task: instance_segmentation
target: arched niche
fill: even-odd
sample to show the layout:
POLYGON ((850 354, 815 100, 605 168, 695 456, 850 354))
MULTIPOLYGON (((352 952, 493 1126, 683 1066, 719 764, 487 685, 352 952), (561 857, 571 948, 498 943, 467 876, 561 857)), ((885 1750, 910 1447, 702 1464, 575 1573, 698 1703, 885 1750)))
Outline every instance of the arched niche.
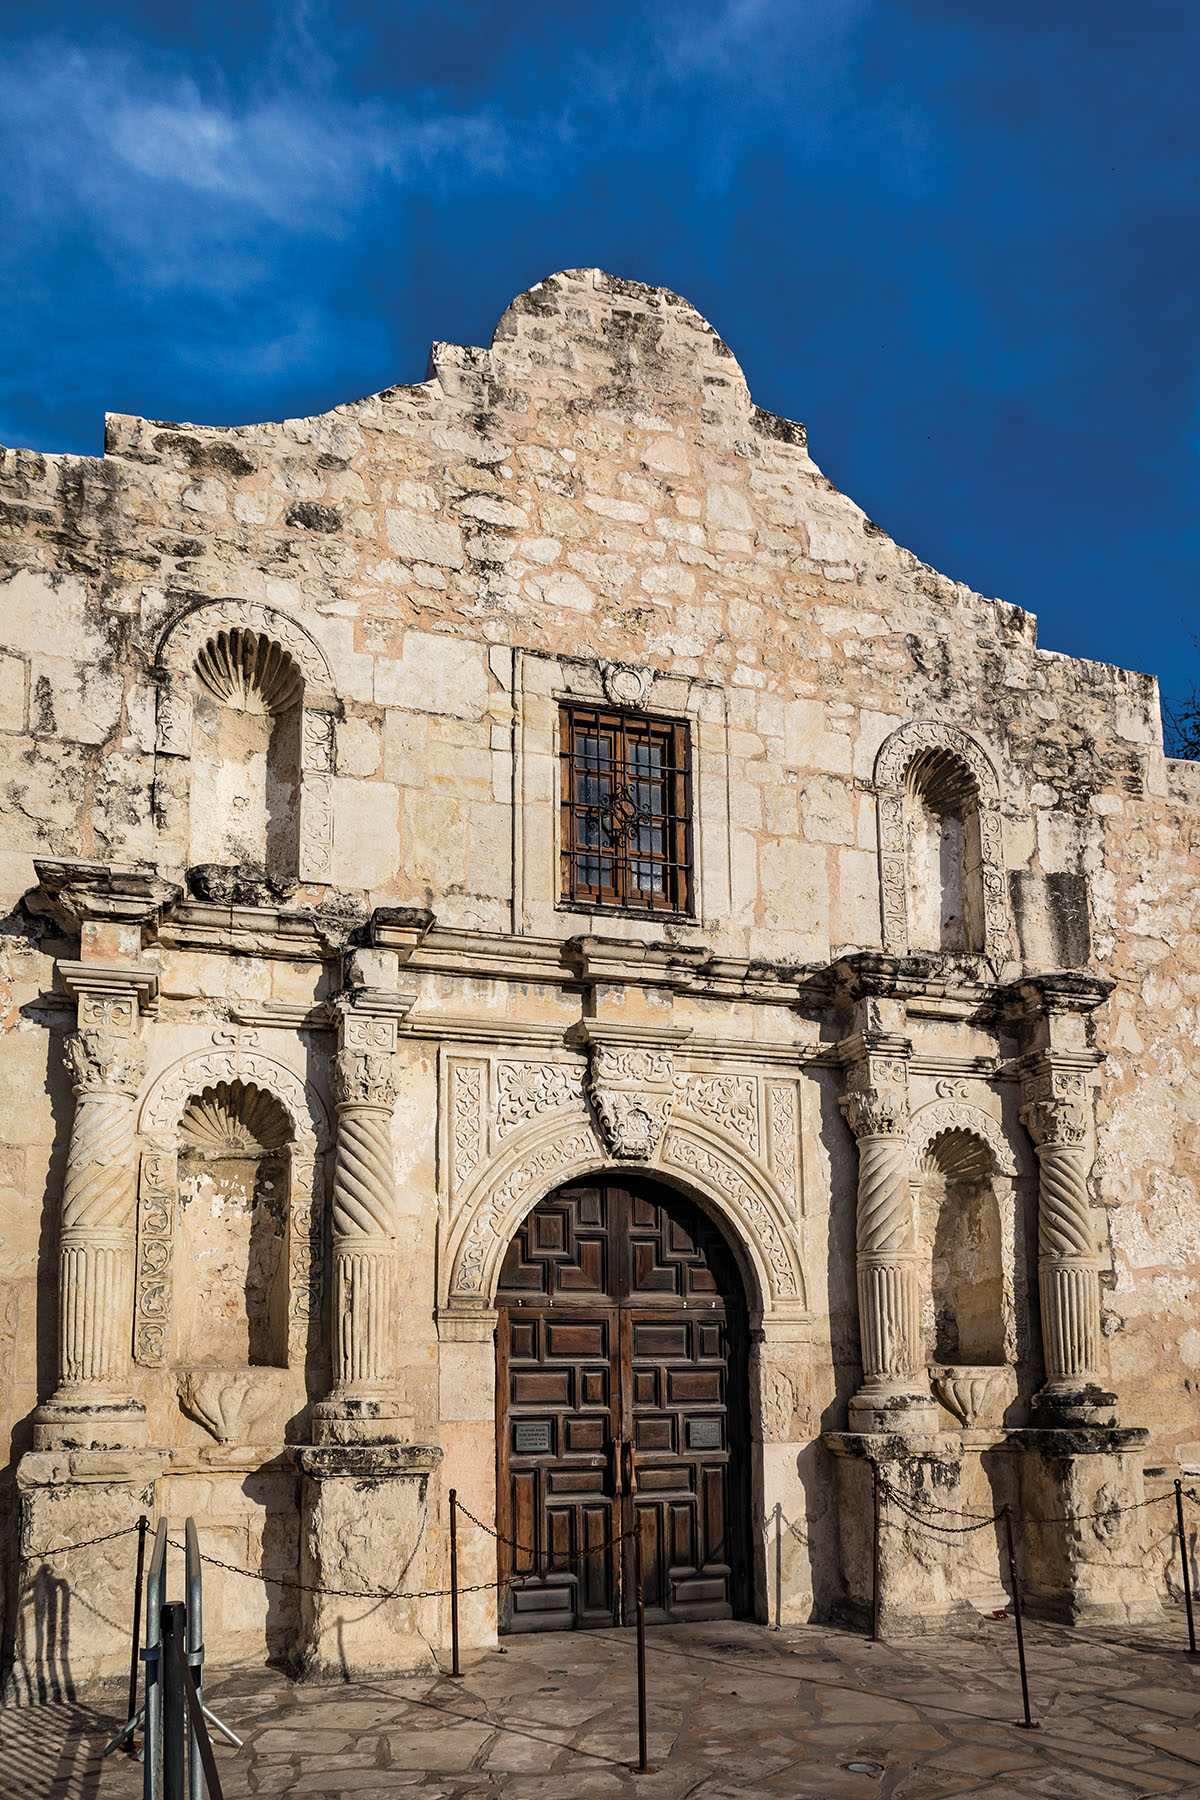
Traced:
POLYGON ((186 763, 184 779, 162 784, 175 793, 185 816, 179 823, 188 844, 188 865, 249 866, 279 881, 327 882, 331 874, 335 698, 332 672, 322 649, 305 629, 278 609, 242 599, 203 602, 170 621, 159 638, 153 672, 158 685, 156 755, 186 763))
POLYGON ((994 1180, 995 1163, 988 1143, 971 1131, 957 1126, 941 1132, 927 1144, 922 1158, 918 1242, 921 1264, 922 1310, 927 1365, 1001 1366, 1005 1363, 1009 1321, 1005 1317, 1004 1235, 999 1200, 994 1180))
POLYGON ((323 1272, 323 1155, 329 1138, 324 1105, 311 1085, 251 1043, 234 1041, 181 1059, 155 1077, 141 1105, 134 1357, 149 1367, 223 1365, 303 1369, 319 1350, 323 1272), (195 1281, 196 1251, 212 1252, 211 1274, 195 1281), (221 1307, 222 1317, 205 1320, 197 1309, 204 1305, 221 1307))
POLYGON ((286 1109, 270 1091, 239 1079, 214 1083, 188 1097, 178 1128, 178 1201, 172 1359, 175 1365, 288 1366, 288 1261, 290 1147, 294 1132, 286 1109))
POLYGON ((966 731, 935 721, 914 721, 898 729, 880 748, 873 775, 877 794, 883 944, 898 955, 918 950, 978 953, 1004 957, 1010 944, 998 777, 990 757, 966 731))

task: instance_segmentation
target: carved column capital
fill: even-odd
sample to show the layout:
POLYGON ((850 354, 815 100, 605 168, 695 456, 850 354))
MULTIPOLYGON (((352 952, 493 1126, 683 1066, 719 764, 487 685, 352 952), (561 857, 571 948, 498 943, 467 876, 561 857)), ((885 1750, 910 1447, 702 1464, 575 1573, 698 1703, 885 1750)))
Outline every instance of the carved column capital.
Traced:
POLYGON ((71 1034, 66 1041, 65 1059, 73 1080, 74 1093, 81 1099, 90 1094, 105 1093, 135 1097, 145 1075, 146 1055, 144 1046, 139 1039, 109 1031, 90 1029, 71 1034))
POLYGON ((1088 1122, 1086 1108, 1081 1100, 1073 1098, 1046 1097, 1027 1101, 1019 1110, 1019 1116, 1038 1150, 1047 1145, 1082 1146, 1087 1142, 1088 1122))
POLYGON ((391 1111, 397 1099, 397 1084, 394 1060, 391 1053, 342 1048, 337 1054, 334 1065, 334 1077, 336 1101, 339 1109, 369 1107, 391 1111))
POLYGON ((905 1095, 890 1090, 873 1088, 844 1094, 838 1103, 856 1139, 880 1137, 906 1138, 908 1126, 908 1112, 905 1095))

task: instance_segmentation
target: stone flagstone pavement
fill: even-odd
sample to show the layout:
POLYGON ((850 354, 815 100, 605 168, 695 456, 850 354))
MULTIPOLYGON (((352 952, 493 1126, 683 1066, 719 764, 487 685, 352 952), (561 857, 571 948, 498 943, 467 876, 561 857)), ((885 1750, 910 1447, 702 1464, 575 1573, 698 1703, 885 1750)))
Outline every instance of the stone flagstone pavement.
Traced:
MULTIPOLYGON (((650 1774, 636 1775, 635 1635, 628 1631, 509 1638, 503 1650, 471 1655, 460 1682, 439 1674, 326 1688, 296 1685, 274 1670, 210 1676, 206 1698, 247 1741, 244 1752, 217 1745, 225 1796, 401 1797, 405 1800, 588 1800, 637 1794, 648 1800, 740 1800, 753 1795, 839 1800, 937 1800, 987 1793, 988 1800, 1139 1800, 1143 1796, 1200 1796, 1200 1662, 1186 1656, 1183 1624, 1106 1634, 1027 1626, 1035 1732, 1014 1726, 1021 1713, 1012 1620, 970 1632, 876 1645, 846 1630, 815 1626, 777 1632, 734 1622, 649 1629, 650 1774)), ((7 1708, 0 1717, 0 1795, 9 1800, 133 1800, 141 1794, 141 1767, 121 1754, 100 1762, 100 1748, 121 1718, 116 1702, 7 1708)))

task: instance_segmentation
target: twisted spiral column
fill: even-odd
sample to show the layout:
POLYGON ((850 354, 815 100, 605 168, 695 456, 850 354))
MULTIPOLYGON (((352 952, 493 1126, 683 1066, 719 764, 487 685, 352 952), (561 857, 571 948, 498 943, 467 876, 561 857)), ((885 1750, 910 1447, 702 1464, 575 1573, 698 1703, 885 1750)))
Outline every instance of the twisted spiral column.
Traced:
POLYGON ((335 1326, 334 1343, 334 1392, 375 1386, 391 1376, 398 1293, 396 1257, 397 1212, 391 1138, 391 1120, 396 1094, 391 1057, 344 1050, 336 1058, 338 1133, 332 1200, 335 1326))
POLYGON ((1020 1114, 1034 1141, 1039 1168, 1039 1204, 1038 1219, 1039 1281, 1047 1386, 1073 1388, 1098 1382, 1100 1357, 1099 1264, 1087 1185, 1090 1162, 1084 1108, 1076 1098, 1044 1097, 1026 1103, 1020 1114))
POLYGON ((91 1388, 97 1400, 128 1377, 131 1327, 136 1190, 135 1098, 146 1064, 139 1040, 88 1029, 74 1034, 67 1042, 67 1062, 73 1076, 76 1105, 70 1136, 61 1212, 59 1268, 59 1398, 82 1402, 91 1388))

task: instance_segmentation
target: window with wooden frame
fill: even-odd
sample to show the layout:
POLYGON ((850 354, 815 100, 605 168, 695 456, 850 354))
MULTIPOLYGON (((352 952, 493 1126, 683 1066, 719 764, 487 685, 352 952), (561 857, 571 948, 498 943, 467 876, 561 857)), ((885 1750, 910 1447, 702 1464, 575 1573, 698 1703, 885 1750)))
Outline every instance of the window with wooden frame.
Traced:
POLYGON ((690 790, 687 730, 683 725, 632 714, 565 706, 560 709, 562 824, 562 901, 588 906, 628 908, 680 913, 692 910, 690 790))

